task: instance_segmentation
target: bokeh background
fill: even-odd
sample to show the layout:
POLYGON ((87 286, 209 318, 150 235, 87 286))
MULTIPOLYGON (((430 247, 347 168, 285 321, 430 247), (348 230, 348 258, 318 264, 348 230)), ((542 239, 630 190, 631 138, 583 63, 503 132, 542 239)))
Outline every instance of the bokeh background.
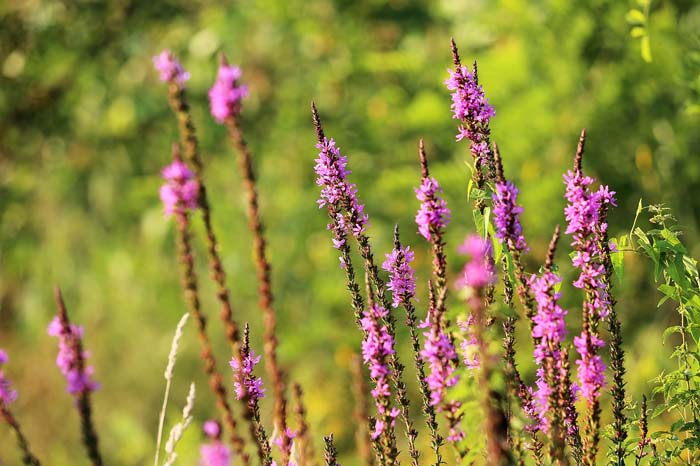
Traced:
MULTIPOLYGON (((563 221, 562 174, 571 164, 578 133, 585 126, 589 134, 584 169, 618 191, 619 206, 610 220, 613 235, 629 230, 639 199, 672 207, 697 258, 700 166, 700 6, 696 0, 654 0, 644 32, 650 39, 651 62, 645 60, 628 13, 638 3, 618 0, 523 0, 359 1, 337 0, 177 1, 5 0, 0 3, 0 345, 12 355, 6 371, 21 392, 15 410, 39 456, 49 465, 87 464, 80 455, 78 422, 55 364, 55 343, 44 331, 53 314, 52 287, 60 283, 73 318, 83 324, 101 388, 93 400, 104 453, 110 464, 139 465, 152 461, 157 420, 164 384, 162 374, 174 326, 185 310, 178 283, 172 222, 164 218, 158 196, 159 174, 178 131, 150 58, 165 48, 173 49, 192 75, 189 94, 207 168, 206 177, 238 319, 250 323, 258 349, 261 324, 240 177, 223 129, 208 114, 206 93, 215 76, 219 51, 241 66, 251 94, 244 104, 243 121, 259 175, 264 219, 267 226, 279 318, 281 360, 291 376, 305 388, 311 426, 319 450, 322 433, 335 432, 343 464, 354 465, 349 360, 359 343, 335 250, 331 249, 324 212, 317 210, 313 168, 315 138, 308 110, 314 98, 327 128, 347 155, 372 221, 371 233, 378 253, 389 250, 393 223, 400 224, 405 242, 415 247, 420 279, 428 280, 430 258, 412 223, 417 205, 412 188, 418 184, 417 140, 425 137, 433 172, 444 187, 454 215, 448 238, 450 251, 473 226, 465 198, 469 156, 466 143, 456 143, 449 95, 443 84, 450 61, 449 38, 454 35, 465 61, 479 60, 480 79, 497 113, 491 129, 504 157, 506 173, 521 187, 525 231, 532 248, 530 264, 535 271, 554 225, 563 221)), ((617 292, 628 354, 631 398, 651 391, 650 379, 672 362, 659 334, 676 319, 673 309, 658 309, 646 262, 633 255, 627 255, 628 282, 617 292)), ((195 464, 202 422, 214 412, 200 367, 194 329, 189 326, 182 346, 166 428, 178 418, 190 379, 199 384, 195 423, 180 446, 182 464, 195 464)), ((0 458, 8 465, 19 461, 6 429, 0 425, 0 458)), ((206 311, 215 314, 214 294, 202 261, 200 274, 206 311)), ((219 325, 211 325, 222 371, 227 372, 227 350, 219 325)), ((523 344, 518 356, 524 371, 531 373, 531 348, 523 344)), ((575 315, 581 297, 569 287, 565 299, 575 315)), ((460 261, 453 255, 451 267, 456 274, 460 261)), ((562 265, 567 259, 565 248, 558 252, 562 265)), ((563 266, 566 281, 574 274, 563 266)))

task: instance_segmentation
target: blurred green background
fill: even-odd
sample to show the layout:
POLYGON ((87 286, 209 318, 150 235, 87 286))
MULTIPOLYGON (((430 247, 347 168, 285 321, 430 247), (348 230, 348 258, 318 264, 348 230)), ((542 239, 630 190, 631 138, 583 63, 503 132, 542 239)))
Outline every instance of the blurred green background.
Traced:
MULTIPOLYGON (((309 113, 310 100, 316 100, 328 135, 334 137, 347 156, 373 224, 370 230, 378 255, 390 249, 392 224, 399 222, 405 242, 415 247, 420 279, 428 280, 430 257, 412 222, 417 205, 412 188, 418 184, 417 140, 425 137, 434 175, 441 181, 453 211, 449 250, 473 227, 466 200, 468 146, 454 141, 456 122, 451 119, 449 94, 442 84, 451 65, 449 38, 455 36, 464 61, 479 60, 480 79, 497 114, 492 123, 493 139, 500 144, 507 175, 520 185, 532 269, 536 271, 555 223, 563 222, 562 174, 571 164, 579 129, 589 129, 585 169, 618 191, 619 207, 611 217, 613 235, 629 229, 639 200, 672 206, 698 258, 700 163, 700 6, 696 0, 653 1, 648 23, 652 61, 645 61, 626 15, 637 3, 617 0, 452 0, 430 1, 270 0, 266 1, 4 0, 0 3, 0 345, 12 356, 6 371, 21 393, 14 409, 39 456, 51 465, 86 464, 79 449, 78 421, 55 364, 55 343, 44 331, 54 312, 51 287, 60 283, 74 320, 83 323, 101 389, 94 398, 96 420, 108 464, 135 465, 151 462, 164 382, 162 376, 174 327, 184 310, 175 263, 173 224, 164 218, 158 197, 159 171, 168 160, 170 144, 177 139, 176 125, 150 58, 165 48, 173 49, 193 76, 188 86, 204 157, 216 228, 239 321, 250 321, 258 349, 261 324, 240 177, 223 129, 209 117, 206 93, 215 76, 217 52, 240 64, 250 91, 243 113, 245 131, 256 158, 263 213, 268 232, 281 339, 281 359, 293 379, 303 384, 318 451, 322 433, 335 432, 343 463, 352 465, 353 425, 348 420, 352 406, 348 370, 350 353, 360 347, 340 269, 326 229, 325 213, 317 209, 313 167, 315 137, 309 113)), ((660 340, 661 330, 676 319, 672 308, 658 310, 644 261, 628 256, 629 283, 617 293, 628 351, 630 394, 650 393, 650 379, 671 362, 660 340)), ((201 436, 199 426, 214 411, 197 357, 198 346, 191 326, 182 345, 167 427, 178 418, 190 379, 199 384, 195 423, 180 448, 182 464, 194 464, 201 436)), ((0 458, 8 465, 19 461, 5 426, 0 426, 0 458)), ((229 373, 223 333, 213 317, 212 333, 222 371, 229 373)), ((200 275, 206 312, 215 313, 214 293, 202 260, 200 275)), ((525 371, 531 372, 531 348, 524 344, 518 356, 525 371)), ((569 289, 564 298, 575 316, 580 296, 569 289)), ((460 261, 454 256, 450 266, 456 274, 460 261)), ((568 253, 563 247, 558 256, 563 265, 568 253)), ((564 266, 565 281, 574 275, 564 266)))

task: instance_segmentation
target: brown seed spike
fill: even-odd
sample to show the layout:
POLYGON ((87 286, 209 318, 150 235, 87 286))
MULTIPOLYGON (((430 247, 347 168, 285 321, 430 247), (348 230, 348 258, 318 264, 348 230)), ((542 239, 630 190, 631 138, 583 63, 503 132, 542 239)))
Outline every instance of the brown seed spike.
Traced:
POLYGON ((561 226, 557 225, 549 245, 545 265, 545 271, 551 271, 558 241, 560 237, 560 227, 561 226))
POLYGON ((503 168, 502 161, 499 149, 496 143, 494 141, 493 146, 494 159, 496 171, 496 180, 499 182, 505 182, 504 172, 503 168))
POLYGON ((228 66, 229 64, 229 62, 227 58, 223 52, 219 54, 219 62, 220 66, 228 66))
POLYGON ((314 126, 317 136, 319 142, 323 142, 325 138, 320 119, 317 109, 314 102, 312 101, 311 105, 313 121, 314 122, 314 126))
POLYGON ((429 176, 429 172, 427 158, 425 151, 424 139, 420 139, 419 144, 419 155, 421 167, 421 172, 422 178, 426 178, 429 176))
POLYGON ((475 84, 479 85, 478 84, 478 71, 477 62, 475 59, 472 66, 472 72, 474 79, 475 84))
POLYGON ((586 134, 586 130, 584 127, 581 132, 576 152, 574 164, 574 169, 576 173, 581 173, 582 169, 582 159, 585 148, 586 134))
POLYGON ((398 250, 398 249, 402 248, 401 247, 399 232, 399 228, 398 224, 395 224, 394 233, 394 248, 398 250))
POLYGON ((459 68, 461 66, 461 62, 457 46, 453 38, 450 39, 453 61, 455 68, 459 68))

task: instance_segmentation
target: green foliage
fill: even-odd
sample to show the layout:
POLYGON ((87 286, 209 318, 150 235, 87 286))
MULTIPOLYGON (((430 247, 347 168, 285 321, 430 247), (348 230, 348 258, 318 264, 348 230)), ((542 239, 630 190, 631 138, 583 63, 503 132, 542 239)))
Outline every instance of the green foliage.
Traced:
POLYGON ((645 208, 649 213, 652 228, 645 231, 639 227, 633 227, 632 234, 635 239, 636 249, 654 263, 654 276, 662 297, 657 306, 661 308, 668 302, 673 303, 680 319, 680 324, 666 327, 662 336, 662 342, 673 341, 672 358, 676 359, 677 367, 660 375, 654 380, 655 386, 652 395, 660 395, 661 399, 652 413, 653 418, 667 413, 673 419, 668 429, 659 430, 653 433, 655 452, 650 461, 651 465, 672 464, 678 460, 688 465, 696 464, 700 456, 700 280, 696 261, 689 253, 679 238, 682 233, 667 207, 651 205, 645 208))

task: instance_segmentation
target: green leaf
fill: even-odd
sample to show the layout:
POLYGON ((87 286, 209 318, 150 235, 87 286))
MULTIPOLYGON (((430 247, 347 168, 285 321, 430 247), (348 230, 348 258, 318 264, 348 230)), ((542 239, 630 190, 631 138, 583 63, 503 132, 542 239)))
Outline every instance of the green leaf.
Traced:
POLYGON ((646 35, 641 38, 641 54, 644 61, 648 63, 652 63, 652 56, 650 43, 650 39, 648 35, 646 35))
POLYGON ((616 252, 612 252, 610 256, 613 267, 615 274, 618 278, 619 282, 622 283, 624 274, 624 252, 622 249, 622 244, 626 239, 624 236, 619 239, 614 238, 610 241, 616 246, 616 252))

